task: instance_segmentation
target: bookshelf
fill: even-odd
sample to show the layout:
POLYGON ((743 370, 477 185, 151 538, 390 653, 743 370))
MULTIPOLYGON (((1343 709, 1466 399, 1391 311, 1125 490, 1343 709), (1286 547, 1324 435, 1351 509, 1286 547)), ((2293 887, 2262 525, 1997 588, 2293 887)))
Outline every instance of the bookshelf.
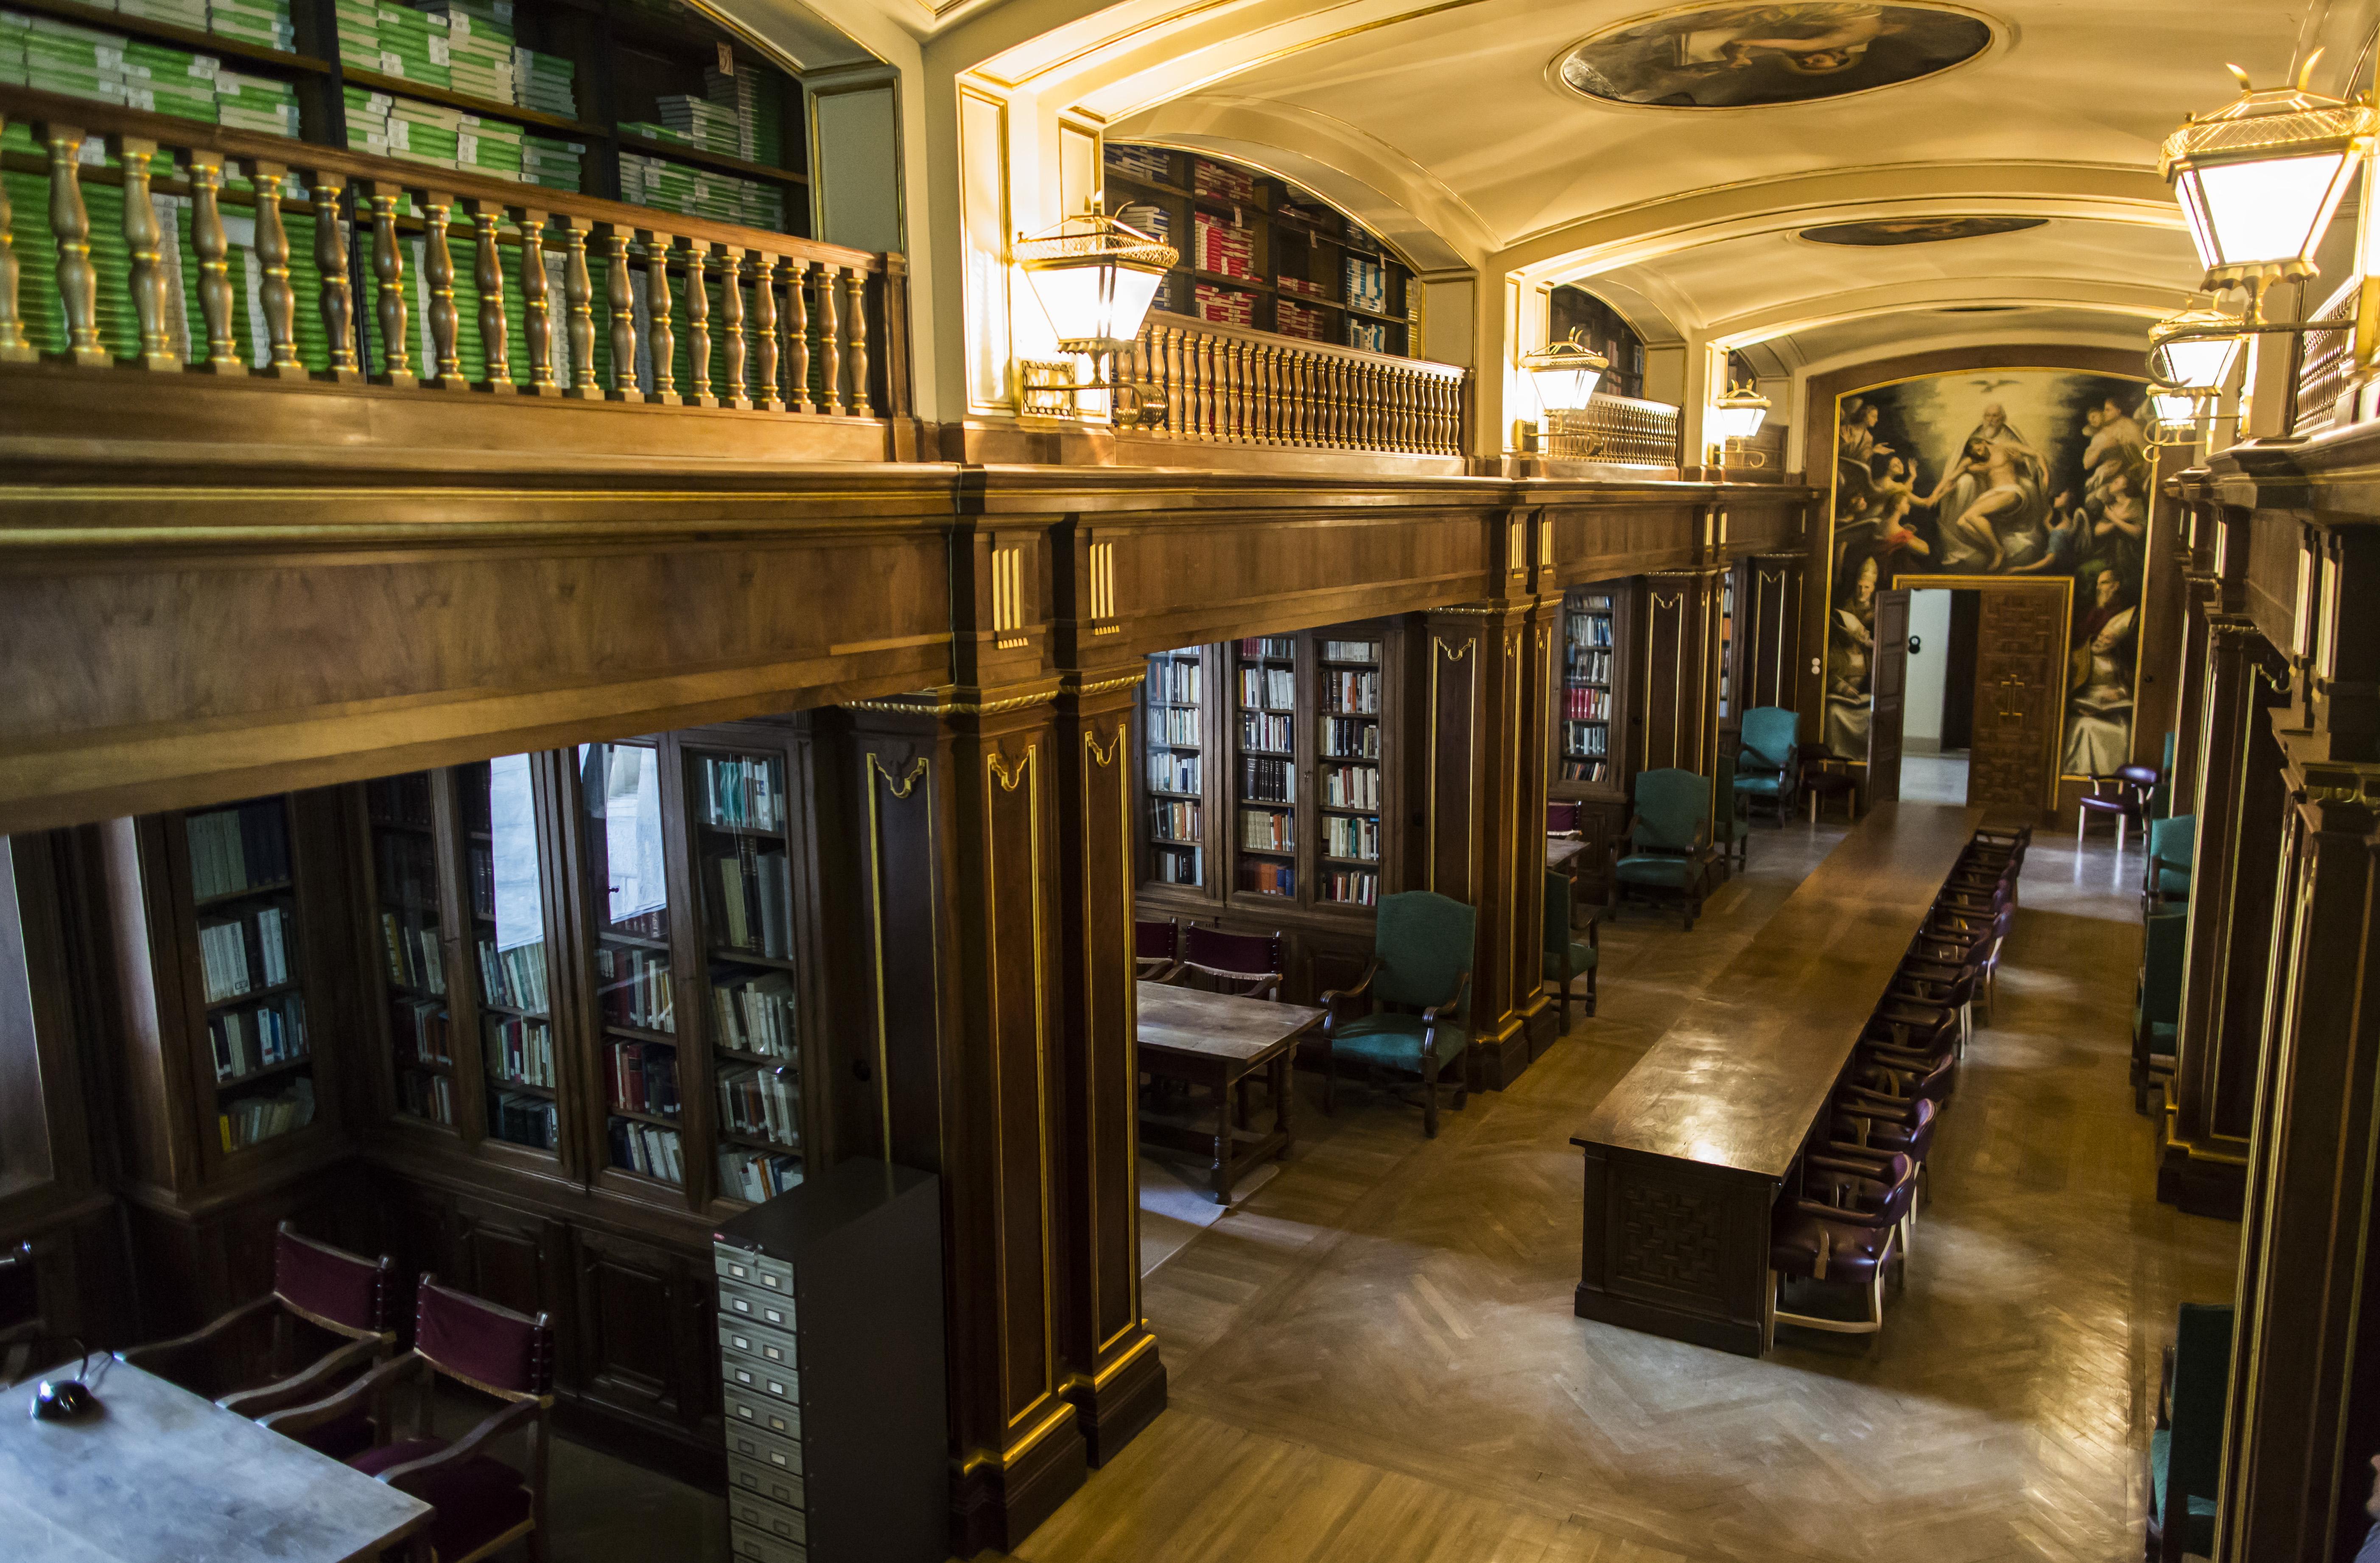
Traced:
POLYGON ((1315 812, 1320 828, 1316 891, 1318 900, 1368 908, 1378 904, 1382 840, 1382 695, 1381 643, 1378 640, 1325 639, 1318 642, 1315 812))
POLYGON ((547 906, 549 875, 542 855, 533 755, 518 754, 459 767, 455 774, 463 842, 463 895, 468 903, 471 976, 474 980, 486 1138, 546 1159, 558 1158, 563 1142, 561 1067, 553 1020, 547 906))
POLYGON ((417 772, 373 780, 364 788, 372 923, 366 941, 375 949, 395 1088, 397 1112, 450 1131, 457 1125, 452 1016, 445 963, 447 946, 439 876, 433 773, 417 772))
POLYGON ((1232 647, 1235 890, 1295 902, 1298 892, 1299 757, 1297 751, 1297 669, 1300 663, 1298 636, 1244 639, 1232 647))
POLYGON ((315 1123, 321 1105, 313 1068, 314 1028, 323 1011, 310 1004, 299 940, 306 924, 298 910, 288 800, 273 797, 185 814, 178 821, 188 873, 188 902, 197 953, 202 1061, 212 1068, 212 1113, 218 1146, 226 1157, 303 1130, 315 1123))
POLYGON ((1150 655, 1142 694, 1143 746, 1148 878, 1157 883, 1199 888, 1207 885, 1205 757, 1208 742, 1204 649, 1193 645, 1150 655))
POLYGON ((1625 784, 1615 738, 1624 690, 1617 674, 1623 659, 1621 596, 1609 584, 1568 592, 1563 603, 1557 775, 1561 796, 1577 797, 1606 791, 1617 793, 1625 784))
POLYGON ((672 945, 674 912, 663 800, 664 758, 659 741, 582 744, 577 751, 589 941, 584 952, 590 983, 595 1078, 601 1088, 604 1124, 597 1143, 606 1176, 683 1189, 686 1180, 681 1093, 678 983, 672 945))
POLYGON ((1741 714, 1735 707, 1738 651, 1736 633, 1737 567, 1731 566, 1721 575, 1719 594, 1717 718, 1723 727, 1740 725, 1741 714))
POLYGON ((1293 185, 1226 160, 1144 144, 1109 142, 1103 170, 1108 211, 1120 216, 1132 206, 1183 258, 1161 286, 1153 309, 1178 315, 1245 326, 1291 337, 1408 357, 1419 356, 1414 271, 1384 242, 1327 202, 1293 185))

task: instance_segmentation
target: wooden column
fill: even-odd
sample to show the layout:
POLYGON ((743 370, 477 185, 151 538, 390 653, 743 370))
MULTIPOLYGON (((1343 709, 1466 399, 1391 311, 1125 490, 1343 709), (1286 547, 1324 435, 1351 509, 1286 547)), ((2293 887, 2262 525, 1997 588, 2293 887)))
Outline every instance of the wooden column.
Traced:
POLYGON ((1743 600, 1739 604, 1737 634, 1742 638, 1739 705, 1743 710, 1767 705, 1793 710, 1801 641, 1804 557, 1798 553, 1753 555, 1744 561, 1743 600))
POLYGON ((1652 572, 1645 577, 1639 628, 1634 638, 1633 671, 1637 682, 1633 717, 1641 721, 1640 763, 1645 770, 1676 768, 1711 776, 1718 733, 1717 601, 1720 570, 1706 568, 1652 572))
POLYGON ((2210 503, 2185 501, 2186 562, 2183 568, 2183 636, 2180 654, 2174 770, 2166 786, 2172 813, 2191 812, 2198 796, 2198 766, 2203 740, 2206 672, 2210 648, 2209 619, 2223 611, 2215 541, 2217 530, 2217 508, 2210 503))

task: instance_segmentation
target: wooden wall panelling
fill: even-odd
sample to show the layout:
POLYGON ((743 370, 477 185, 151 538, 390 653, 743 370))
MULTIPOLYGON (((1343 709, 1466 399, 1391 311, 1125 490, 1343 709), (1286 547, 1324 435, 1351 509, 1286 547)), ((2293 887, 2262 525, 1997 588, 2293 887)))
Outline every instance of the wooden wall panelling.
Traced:
POLYGON ((2177 729, 2184 683, 2183 667, 2190 637, 2190 577, 2194 562, 2190 545, 2185 506, 2166 489, 2165 479, 2188 463, 2184 453, 2168 447, 2155 447, 2149 492, 2150 515, 2140 606, 2136 690, 2131 732, 2131 763, 2161 768, 2166 735, 2177 729))
POLYGON ((715 1375, 702 1372, 715 1336, 708 1263, 675 1250, 582 1226, 573 1231, 577 1277, 577 1318, 578 1395, 599 1406, 654 1423, 692 1429, 710 1408, 709 1384, 715 1375))
POLYGON ((1804 559, 1798 554, 1756 554, 1742 561, 1744 597, 1740 598, 1738 632, 1742 646, 1738 689, 1742 710, 1769 705, 1794 710, 1795 667, 1802 658, 1800 635, 1804 559))
MULTIPOLYGON (((2058 745, 2065 704, 2067 647, 2072 609, 2070 581, 2046 580, 2035 582, 1991 582, 1981 589, 1973 728, 1972 737, 1968 801, 1989 808, 2046 811, 2056 804, 2059 763, 2058 745)), ((1884 620, 1880 612, 1876 626, 1881 639, 1884 620)))
POLYGON ((1645 579, 1638 626, 1630 652, 1636 679, 1631 726, 1636 737, 1635 764, 1644 769, 1679 768, 1706 776, 1714 774, 1710 762, 1717 738, 1715 657, 1717 650, 1714 602, 1718 585, 1715 572, 1697 570, 1653 572, 1645 579))

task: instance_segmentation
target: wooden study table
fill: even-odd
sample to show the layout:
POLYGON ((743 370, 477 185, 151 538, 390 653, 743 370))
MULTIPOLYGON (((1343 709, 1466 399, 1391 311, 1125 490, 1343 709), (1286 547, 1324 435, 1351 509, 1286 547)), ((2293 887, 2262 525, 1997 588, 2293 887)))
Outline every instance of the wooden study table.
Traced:
POLYGON ((1220 994, 1145 981, 1137 983, 1139 1068, 1147 1073, 1208 1086, 1216 1092, 1216 1128, 1211 1135, 1199 1134, 1172 1124, 1143 1121, 1142 1142, 1150 1151, 1191 1154, 1208 1161, 1216 1203, 1228 1205, 1232 1183, 1254 1164, 1286 1153, 1292 1144, 1293 1062, 1296 1039, 1324 1019, 1324 1009, 1220 994), (1260 1071, 1268 1071, 1275 1108, 1273 1128, 1261 1133, 1251 1130, 1233 1106, 1239 1084, 1260 1071))
POLYGON ((1715 978, 1600 1104, 1577 1139, 1585 1158, 1583 1264, 1576 1314, 1752 1356, 1760 1355, 1771 1206, 1897 969, 1986 811, 1952 805, 1888 802, 1875 808, 1797 888, 1741 955, 1715 978))
MULTIPOLYGON (((101 1410, 71 1423, 34 1421, 27 1412, 40 1377, 0 1391, 0 1555, 16 1563, 151 1563, 159 1559, 256 1559, 262 1563, 339 1563, 379 1558, 388 1550, 426 1562, 431 1506, 120 1360, 94 1358, 88 1375, 101 1410)), ((72 1376, 77 1367, 71 1361, 46 1376, 72 1376)))

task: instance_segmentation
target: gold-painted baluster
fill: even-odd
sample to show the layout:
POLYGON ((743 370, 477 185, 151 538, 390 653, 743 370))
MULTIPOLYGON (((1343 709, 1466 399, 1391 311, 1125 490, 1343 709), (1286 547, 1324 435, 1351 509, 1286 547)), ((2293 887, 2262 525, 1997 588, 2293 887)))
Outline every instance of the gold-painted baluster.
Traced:
POLYGON ((487 368, 484 389, 494 394, 512 394, 516 390, 509 367, 508 324, 504 309, 504 280, 497 231, 507 211, 504 202, 472 197, 464 203, 474 227, 476 240, 475 286, 479 298, 477 316, 487 368))
POLYGON ((606 299, 608 315, 612 384, 606 394, 607 400, 638 404, 648 398, 638 384, 636 366, 637 333, 634 318, 634 291, 629 252, 630 230, 616 224, 607 224, 604 232, 607 275, 606 299))
POLYGON ((746 308, 742 278, 744 251, 736 246, 720 247, 722 287, 721 326, 724 357, 725 381, 721 400, 722 406, 747 410, 754 406, 747 383, 747 347, 746 334, 746 308))
POLYGON ((672 405, 677 400, 674 375, 675 334, 673 320, 673 299, 667 265, 675 241, 672 235, 648 230, 638 230, 647 256, 647 293, 650 354, 652 365, 652 401, 672 405))
POLYGON ((686 303, 690 383, 689 393, 680 398, 682 405, 710 408, 720 405, 713 393, 710 367, 711 335, 710 327, 710 302, 707 279, 708 244, 690 239, 683 252, 686 272, 686 303))
POLYGON ((548 215, 542 209, 524 208, 520 216, 521 255, 521 282, 529 383, 525 394, 540 397, 559 397, 563 390, 556 374, 556 339, 552 316, 551 289, 545 265, 543 239, 548 215))
POLYGON ((158 144, 152 139, 113 133, 107 140, 120 165, 123 196, 121 232, 128 255, 128 289, 140 342, 136 355, 126 365, 154 371, 179 371, 180 365, 167 324, 169 296, 164 264, 164 232, 152 200, 152 162, 158 144))
POLYGON ((869 388, 869 358, 866 296, 867 272, 853 267, 843 273, 847 289, 847 347, 850 366, 851 412, 859 417, 874 416, 869 388))
POLYGON ((307 373, 296 355, 294 323, 297 296, 290 280, 291 248, 282 210, 285 167, 274 163, 252 163, 254 250, 263 275, 259 294, 267 332, 268 361, 262 372, 276 379, 303 379, 307 373))
MULTIPOLYGON (((360 378, 361 368, 355 331, 353 284, 349 275, 347 226, 343 217, 343 195, 346 188, 345 175, 316 172, 308 184, 315 209, 315 257, 321 282, 319 309, 324 325, 330 367, 322 377, 332 382, 352 383, 360 378)), ((250 162, 251 178, 256 165, 250 162)))
POLYGON ((754 253, 753 331, 759 355, 754 378, 759 393, 757 404, 761 410, 781 411, 786 409, 780 382, 779 314, 776 297, 777 267, 776 258, 759 252, 754 253))
POLYGON ((845 410, 842 394, 843 352, 836 285, 841 267, 821 263, 818 286, 818 313, 822 359, 822 412, 834 417, 843 415, 845 410))
POLYGON ((193 248, 199 260, 198 295, 207 349, 202 360, 191 363, 191 369, 218 375, 245 376, 249 369, 238 349, 233 328, 234 297, 228 276, 229 239, 222 219, 220 196, 224 177, 224 157, 219 152, 192 150, 181 158, 191 191, 193 248))
POLYGON ((438 389, 468 389, 459 360, 459 315, 454 299, 455 275, 448 233, 455 198, 431 189, 424 192, 423 205, 425 225, 423 271, 429 295, 426 316, 431 372, 427 384, 438 389))
POLYGON ((587 244, 592 220, 565 213, 555 214, 565 232, 565 288, 569 360, 565 395, 576 399, 602 399, 603 391, 597 382, 594 365, 595 329, 592 306, 592 286, 587 260, 587 244))
POLYGON ((382 372, 373 377, 374 384, 409 388, 419 384, 412 369, 409 336, 409 312, 405 292, 405 263, 396 226, 396 206, 404 192, 402 185, 370 179, 358 186, 371 206, 373 229, 372 264, 376 284, 376 314, 383 366, 382 372))
POLYGON ((1296 446, 1309 443, 1306 437, 1306 406, 1304 396, 1304 373, 1309 358, 1303 348, 1286 348, 1285 375, 1285 391, 1289 443, 1296 446))
POLYGON ((820 410, 808 393, 810 366, 808 290, 809 263, 804 259, 788 260, 785 333, 788 349, 788 384, 793 412, 807 414, 820 410))
MULTIPOLYGON (((21 269, 13 247, 13 215, 5 182, 0 182, 0 362, 37 362, 39 355, 24 330, 20 301, 21 269)), ((6 116, 0 114, 0 130, 6 130, 6 116)))
POLYGON ((1183 435, 1185 426, 1183 389, 1182 360, 1179 328, 1165 325, 1160 333, 1160 367, 1161 382, 1167 399, 1164 431, 1169 436, 1178 438, 1183 435))
POLYGON ((95 272, 91 258, 91 224, 79 186, 79 154, 84 137, 79 128, 53 123, 37 127, 37 134, 48 149, 50 163, 49 215, 57 252, 55 280, 68 335, 67 359, 78 365, 99 367, 112 361, 98 336, 95 311, 95 272))
POLYGON ((1219 387, 1220 342, 1215 338, 1201 332, 1194 343, 1195 372, 1197 383, 1197 407, 1196 433, 1201 439, 1219 438, 1220 405, 1219 387))

